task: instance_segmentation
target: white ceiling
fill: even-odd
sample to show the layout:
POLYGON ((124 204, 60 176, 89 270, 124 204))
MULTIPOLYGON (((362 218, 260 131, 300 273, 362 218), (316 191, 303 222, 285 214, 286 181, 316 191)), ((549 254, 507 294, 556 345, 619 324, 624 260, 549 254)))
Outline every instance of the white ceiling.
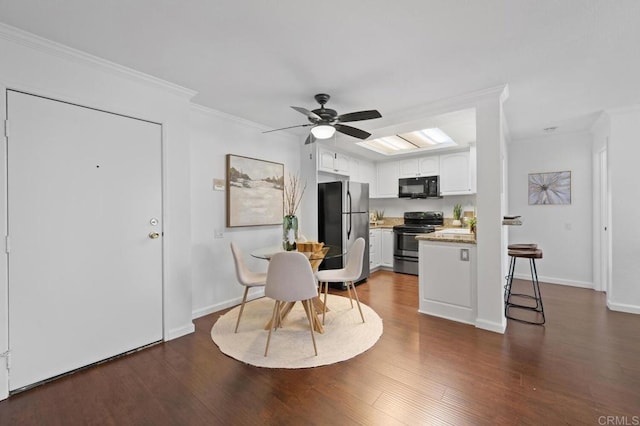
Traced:
MULTIPOLYGON (((437 100, 508 83, 510 95, 504 106, 512 140, 542 135, 545 127, 558 126, 558 132, 587 131, 601 109, 640 103, 640 0, 452 0, 448 1, 406 0, 315 1, 301 0, 58 0, 0 0, 0 21, 63 44, 198 91, 194 102, 274 128, 306 123, 306 118, 288 106, 317 107, 312 95, 323 92, 333 96, 327 105, 341 113, 377 108, 384 116, 395 116, 437 100)), ((375 120, 352 124, 365 130, 375 131, 375 120)))

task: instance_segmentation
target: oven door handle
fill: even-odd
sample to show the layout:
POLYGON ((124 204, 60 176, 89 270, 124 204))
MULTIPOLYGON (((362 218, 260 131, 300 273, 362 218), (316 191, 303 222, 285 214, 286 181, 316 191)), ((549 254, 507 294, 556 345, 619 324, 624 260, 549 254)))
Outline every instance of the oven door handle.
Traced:
POLYGON ((412 262, 419 262, 419 258, 417 257, 402 256, 398 255, 394 255, 394 259, 403 261, 412 262))
POLYGON ((412 236, 411 235, 415 236, 427 234, 425 233, 414 233, 402 232, 398 232, 399 235, 408 235, 412 236))

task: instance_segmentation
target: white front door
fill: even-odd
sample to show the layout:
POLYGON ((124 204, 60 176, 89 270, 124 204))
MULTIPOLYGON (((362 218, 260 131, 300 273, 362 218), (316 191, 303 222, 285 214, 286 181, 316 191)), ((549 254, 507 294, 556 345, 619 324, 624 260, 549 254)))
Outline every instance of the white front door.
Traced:
POLYGON ((9 125, 8 149, 9 318, 10 390, 15 390, 160 340, 162 336, 162 243, 161 126, 154 123, 9 90, 7 94, 7 113, 9 125), (149 236, 157 231, 159 238, 149 236))
POLYGON ((596 290, 607 292, 607 301, 610 297, 610 286, 609 273, 610 269, 609 234, 609 207, 608 176, 607 149, 603 149, 598 153, 599 167, 599 198, 600 202, 599 211, 599 226, 600 268, 600 277, 593 277, 599 281, 596 286, 596 290))

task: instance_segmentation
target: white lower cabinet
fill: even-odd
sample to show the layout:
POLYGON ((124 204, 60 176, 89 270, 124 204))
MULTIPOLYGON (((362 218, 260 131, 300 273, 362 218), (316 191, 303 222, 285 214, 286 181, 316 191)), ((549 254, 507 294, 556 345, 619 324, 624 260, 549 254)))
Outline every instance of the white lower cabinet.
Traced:
POLYGON ((475 244, 429 241, 422 240, 419 244, 419 312, 465 323, 474 324, 476 316, 476 248, 475 244))
POLYGON ((380 266, 380 252, 381 254, 380 245, 381 239, 380 237, 381 229, 370 229, 369 234, 369 251, 370 271, 380 266))
POLYGON ((393 257, 394 243, 393 238, 394 234, 392 229, 382 229, 381 236, 381 266, 392 268, 393 266, 393 257))

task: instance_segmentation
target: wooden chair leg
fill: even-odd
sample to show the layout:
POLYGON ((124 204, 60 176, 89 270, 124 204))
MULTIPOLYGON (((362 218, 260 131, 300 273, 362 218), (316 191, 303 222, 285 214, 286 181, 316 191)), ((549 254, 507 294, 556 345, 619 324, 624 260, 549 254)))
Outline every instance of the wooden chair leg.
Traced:
POLYGON ((239 314, 237 320, 235 329, 234 333, 237 333, 238 328, 242 314, 243 312, 247 297, 249 288, 245 286, 244 294, 243 297, 239 314))
POLYGON ((312 300, 309 299, 302 302, 303 306, 305 310, 305 313, 308 319, 310 330, 314 348, 315 356, 317 356, 317 350, 314 332, 313 319, 315 314, 312 300))
POLYGON ((282 315, 282 306, 284 302, 278 301, 277 304, 277 315, 276 328, 282 328, 282 324, 283 320, 282 315))
POLYGON ((354 284, 352 280, 348 285, 350 285, 353 289, 353 290, 357 304, 359 310, 363 323, 365 322, 364 316, 362 311, 357 293, 357 292, 354 284))
POLYGON ((271 325, 269 328, 268 338, 266 344, 264 355, 266 358, 268 351, 269 345, 272 331, 276 326, 277 328, 276 321, 276 314, 279 313, 279 301, 275 301, 272 316, 271 325))
POLYGON ((350 300, 351 308, 353 308, 353 303, 350 287, 348 282, 345 284, 347 284, 347 288, 349 299, 350 300))

